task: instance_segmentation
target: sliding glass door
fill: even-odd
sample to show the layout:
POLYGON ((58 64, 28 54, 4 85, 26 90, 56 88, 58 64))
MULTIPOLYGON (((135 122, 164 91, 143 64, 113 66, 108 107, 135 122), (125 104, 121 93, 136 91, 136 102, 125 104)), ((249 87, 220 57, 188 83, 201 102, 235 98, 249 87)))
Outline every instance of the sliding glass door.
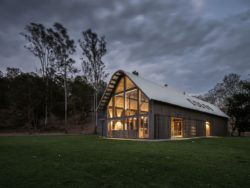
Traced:
POLYGON ((181 118, 177 118, 173 117, 171 119, 171 137, 175 138, 182 137, 183 137, 183 123, 181 118))

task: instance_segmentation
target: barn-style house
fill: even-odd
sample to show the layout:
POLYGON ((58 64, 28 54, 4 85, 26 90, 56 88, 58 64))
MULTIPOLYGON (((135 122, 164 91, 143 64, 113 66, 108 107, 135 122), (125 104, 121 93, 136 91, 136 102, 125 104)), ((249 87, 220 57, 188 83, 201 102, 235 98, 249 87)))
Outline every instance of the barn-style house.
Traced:
POLYGON ((162 86, 139 76, 137 72, 130 73, 120 70, 113 74, 102 97, 98 107, 99 117, 98 123, 100 127, 102 136, 114 138, 134 138, 157 139, 177 138, 211 136, 227 136, 227 124, 228 116, 217 107, 211 104, 194 97, 189 96, 183 92, 180 92, 173 88, 167 85, 162 86))

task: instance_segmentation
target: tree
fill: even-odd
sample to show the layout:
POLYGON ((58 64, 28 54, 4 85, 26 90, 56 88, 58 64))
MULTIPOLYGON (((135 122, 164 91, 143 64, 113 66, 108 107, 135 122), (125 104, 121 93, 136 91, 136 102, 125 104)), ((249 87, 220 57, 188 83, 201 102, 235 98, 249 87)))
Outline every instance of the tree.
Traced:
POLYGON ((7 70, 6 77, 10 79, 11 79, 15 78, 21 74, 21 70, 18 68, 13 68, 7 67, 6 72, 7 70))
MULTIPOLYGON (((32 73, 25 73, 17 68, 7 68, 6 72, 0 74, 0 130, 11 130, 16 129, 26 131, 43 131, 44 127, 41 122, 44 118, 44 94, 43 92, 45 85, 43 78, 39 74, 31 72, 32 73)), ((94 89, 86 80, 84 76, 79 76, 79 75, 73 78, 68 77, 67 81, 68 95, 68 125, 73 122, 77 126, 81 125, 81 126, 89 121, 89 115, 91 112, 92 100, 94 89)), ((64 80, 63 76, 59 74, 55 74, 52 79, 49 80, 49 97, 50 115, 48 119, 51 124, 48 124, 46 131, 53 129, 59 131, 64 131, 64 126, 63 121, 65 116, 64 107, 65 102, 64 97, 64 80)), ((88 126, 86 126, 84 130, 88 130, 88 126)))
POLYGON ((230 116, 231 134, 232 136, 237 128, 239 134, 245 131, 249 125, 248 120, 249 122, 249 102, 248 104, 250 90, 248 89, 249 85, 249 81, 240 79, 240 75, 234 74, 232 73, 224 76, 223 82, 216 84, 214 88, 208 91, 209 92, 204 95, 200 96, 197 97, 199 98, 216 105, 222 110, 230 116))
POLYGON ((250 130, 250 82, 248 81, 242 81, 242 89, 243 89, 241 93, 238 93, 233 95, 227 99, 228 101, 227 105, 228 109, 228 115, 230 115, 233 119, 234 121, 231 135, 233 135, 233 134, 237 128, 239 136, 240 136, 241 132, 248 131, 250 130))
POLYGON ((198 96, 198 98, 199 98, 206 101, 216 105, 217 106, 222 110, 225 112, 227 112, 227 107, 226 102, 227 104, 227 99, 235 94, 240 93, 242 89, 240 75, 236 75, 238 74, 230 73, 232 74, 225 75, 222 83, 217 83, 213 89, 209 90, 206 94, 198 96))
POLYGON ((94 91, 92 86, 87 83, 85 78, 82 76, 76 76, 70 83, 70 94, 71 94, 69 98, 70 110, 71 114, 77 115, 75 114, 80 114, 80 120, 83 121, 87 118, 89 113, 90 113, 90 108, 91 110, 93 91, 94 91))
POLYGON ((1 96, 0 113, 0 128, 4 129, 5 128, 22 128, 20 127, 32 128, 36 130, 39 124, 41 117, 43 117, 42 110, 44 105, 43 101, 43 93, 40 92, 44 87, 44 83, 41 77, 34 73, 25 73, 21 72, 19 68, 7 68, 6 74, 7 75, 0 79, 1 96))
POLYGON ((24 46, 27 49, 36 57, 39 59, 41 66, 42 77, 43 77, 45 84, 45 119, 44 123, 45 129, 47 125, 48 113, 48 93, 49 77, 52 75, 53 71, 53 65, 55 58, 55 56, 53 52, 54 42, 52 37, 48 34, 47 30, 44 25, 35 23, 29 23, 25 28, 26 33, 22 32, 21 34, 28 42, 28 44, 24 46))
POLYGON ((101 84, 104 79, 109 75, 105 73, 105 66, 103 61, 102 60, 103 56, 105 55, 107 51, 106 46, 106 42, 104 36, 103 36, 99 38, 97 34, 91 31, 93 30, 89 29, 82 33, 83 35, 83 40, 79 40, 79 43, 82 50, 82 68, 84 75, 89 83, 91 84, 94 89, 94 101, 95 123, 95 127, 97 127, 97 105, 98 101, 97 97, 100 90, 101 84))
POLYGON ((71 58, 70 57, 75 51, 76 45, 75 47, 74 40, 70 39, 70 38, 65 27, 59 23, 55 23, 54 26, 54 31, 53 29, 49 29, 48 31, 52 37, 54 41, 53 50, 55 55, 56 65, 57 69, 59 70, 59 74, 62 75, 64 82, 64 100, 65 106, 64 104, 65 116, 65 121, 64 126, 66 134, 67 132, 67 126, 68 106, 68 78, 69 74, 73 74, 77 72, 77 70, 74 66, 75 61, 71 58))

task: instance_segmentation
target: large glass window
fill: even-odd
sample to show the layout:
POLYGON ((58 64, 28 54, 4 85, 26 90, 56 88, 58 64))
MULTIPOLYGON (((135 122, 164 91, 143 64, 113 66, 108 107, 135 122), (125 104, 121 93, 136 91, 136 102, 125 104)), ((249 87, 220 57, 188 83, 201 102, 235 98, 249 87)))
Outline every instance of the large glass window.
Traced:
POLYGON ((148 121, 148 117, 147 113, 149 112, 149 99, 135 85, 128 77, 122 77, 117 85, 107 106, 108 130, 108 135, 115 136, 128 135, 134 138, 138 137, 143 138, 149 138, 148 121), (119 133, 120 135, 115 135, 119 133))
POLYGON ((114 111, 115 111, 114 113, 115 117, 121 117, 125 115, 123 115, 124 113, 124 93, 119 93, 121 94, 116 94, 114 97, 114 103, 115 101, 114 109, 115 107, 114 111))
POLYGON ((114 120, 113 126, 113 130, 126 130, 124 122, 124 120, 114 120))
POLYGON ((140 110, 141 114, 148 113, 149 109, 149 101, 147 97, 140 91, 140 110))
POLYGON ((111 98, 108 104, 107 110, 107 114, 108 118, 112 118, 113 116, 113 106, 112 102, 113 102, 112 98, 111 98))
POLYGON ((138 91, 137 89, 133 89, 133 90, 126 91, 125 96, 126 96, 125 98, 126 104, 125 102, 126 116, 129 116, 137 114, 138 110, 138 91))
POLYGON ((116 88, 115 93, 119 93, 123 91, 124 91, 124 77, 122 77, 119 82, 116 88))
POLYGON ((137 130, 137 118, 135 117, 133 118, 128 118, 126 119, 127 129, 130 130, 137 130))
POLYGON ((140 116, 139 127, 139 138, 147 138, 149 137, 148 130, 148 117, 146 116, 142 116, 141 118, 140 116))
POLYGON ((171 118, 171 136, 174 137, 182 137, 183 135, 183 123, 181 118, 173 118, 175 117, 171 118))
POLYGON ((126 88, 127 90, 133 88, 135 88, 136 87, 132 81, 127 77, 125 77, 126 81, 126 88))

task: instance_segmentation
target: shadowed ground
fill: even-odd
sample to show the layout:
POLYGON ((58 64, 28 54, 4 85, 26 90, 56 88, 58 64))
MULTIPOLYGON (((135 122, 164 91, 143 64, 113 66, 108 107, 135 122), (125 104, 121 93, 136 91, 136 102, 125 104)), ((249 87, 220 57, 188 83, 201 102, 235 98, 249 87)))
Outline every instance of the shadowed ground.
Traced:
POLYGON ((238 138, 221 138, 201 139, 177 141, 165 142, 142 142, 113 140, 103 139, 96 136, 56 136, 12 136, 0 137, 0 187, 90 187, 250 187, 250 137, 238 138))

